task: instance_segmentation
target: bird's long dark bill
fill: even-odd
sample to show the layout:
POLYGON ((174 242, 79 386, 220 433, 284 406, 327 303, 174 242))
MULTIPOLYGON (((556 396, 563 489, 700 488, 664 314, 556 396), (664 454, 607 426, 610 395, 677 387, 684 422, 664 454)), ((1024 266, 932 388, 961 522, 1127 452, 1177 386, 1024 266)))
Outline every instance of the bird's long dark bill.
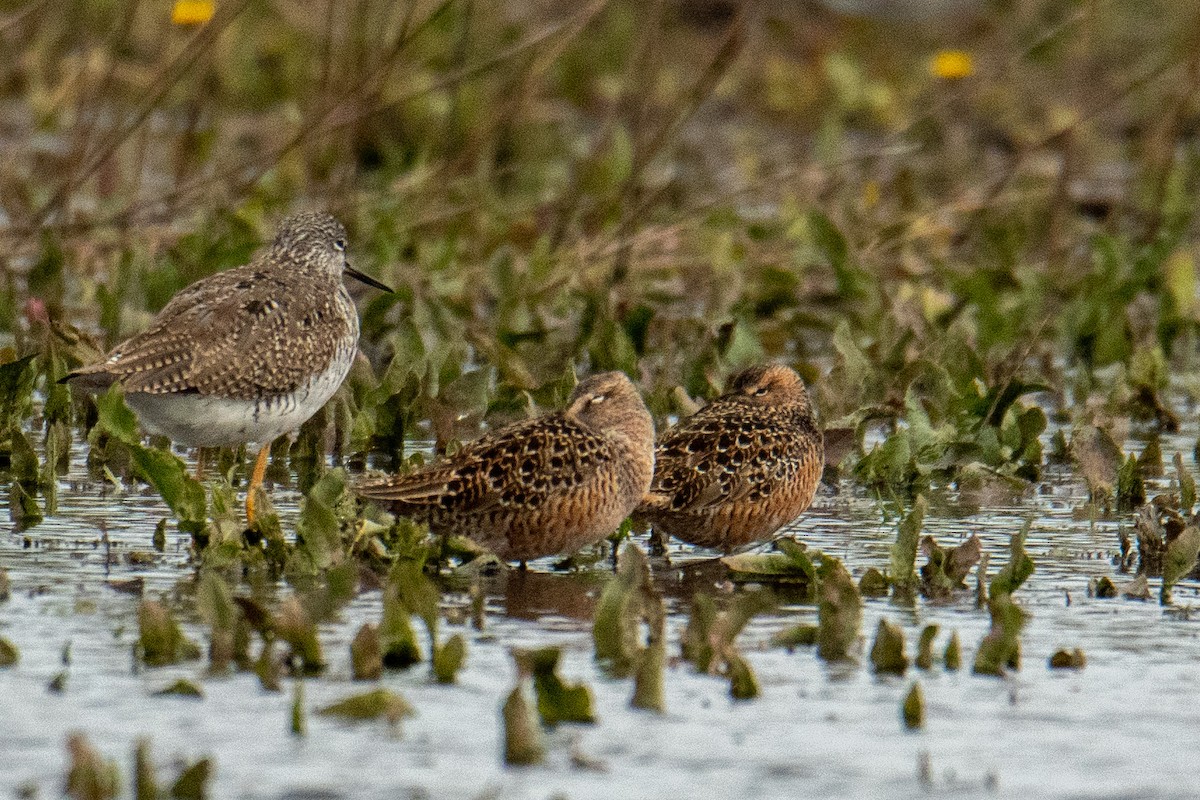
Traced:
POLYGON ((395 291, 392 288, 373 278, 348 266, 344 267, 344 273, 367 285, 391 293, 395 291))

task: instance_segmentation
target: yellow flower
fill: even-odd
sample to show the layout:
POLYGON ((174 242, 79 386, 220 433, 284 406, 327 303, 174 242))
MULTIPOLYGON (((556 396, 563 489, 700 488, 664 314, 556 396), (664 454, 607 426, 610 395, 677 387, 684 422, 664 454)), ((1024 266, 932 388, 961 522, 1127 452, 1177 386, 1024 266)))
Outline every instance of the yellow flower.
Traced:
POLYGON ((175 0, 171 20, 173 24, 183 26, 204 24, 211 20, 215 11, 215 0, 175 0))
POLYGON ((867 180, 863 187, 863 204, 868 209, 873 209, 879 204, 881 197, 881 188, 879 182, 875 180, 867 180))
POLYGON ((974 72, 974 64, 972 56, 968 52, 961 50, 941 50, 934 55, 930 61, 929 68, 931 73, 936 77, 947 80, 957 80, 971 76, 974 72))

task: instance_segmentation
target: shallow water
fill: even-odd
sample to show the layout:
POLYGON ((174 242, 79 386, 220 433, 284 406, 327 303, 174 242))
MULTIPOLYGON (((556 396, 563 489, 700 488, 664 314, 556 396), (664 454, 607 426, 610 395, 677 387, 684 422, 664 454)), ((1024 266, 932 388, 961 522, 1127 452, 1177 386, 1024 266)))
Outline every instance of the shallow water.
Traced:
MULTIPOLYGON (((884 598, 865 600, 863 660, 881 615, 904 626, 912 655, 920 628, 933 621, 943 628, 934 647, 939 654, 951 629, 959 631, 965 671, 911 671, 903 678, 876 678, 867 667, 828 667, 807 647, 791 652, 766 646, 771 633, 798 621, 816 619, 813 605, 792 605, 753 621, 738 641, 763 686, 760 699, 731 701, 726 680, 698 674, 682 661, 667 667, 665 716, 630 710, 631 682, 605 678, 592 661, 591 616, 605 573, 513 573, 488 584, 486 629, 443 623, 445 635, 460 631, 468 640, 468 657, 455 686, 434 685, 425 665, 386 674, 380 683, 403 694, 419 712, 395 731, 382 722, 353 726, 310 715, 306 739, 290 735, 291 688, 267 694, 252 673, 206 678, 202 662, 150 670, 133 668, 137 597, 109 585, 142 578, 147 596, 174 593, 189 576, 186 537, 174 532, 150 564, 130 563, 129 552, 153 553, 150 535, 167 510, 153 493, 103 491, 76 463, 60 494, 60 513, 26 533, 0 532, 0 564, 9 571, 13 593, 0 607, 0 634, 20 648, 20 664, 0 672, 0 798, 36 785, 44 798, 61 791, 67 733, 80 730, 129 777, 135 740, 149 736, 156 764, 214 756, 213 798, 883 797, 1192 797, 1193 768, 1182 747, 1200 721, 1200 621, 1150 602, 1088 598, 1088 579, 1114 573, 1118 524, 1129 524, 1128 515, 1093 522, 1074 513, 1086 503, 1086 490, 1063 470, 1007 506, 936 508, 924 528, 946 546, 978 532, 991 555, 992 573, 1005 562, 1009 536, 1033 515, 1028 547, 1037 570, 1016 596, 1033 617, 1022 636, 1023 669, 1005 679, 975 676, 968 669, 989 620, 969 592, 949 603, 897 607, 884 598), (500 707, 515 678, 509 647, 562 645, 561 676, 593 687, 598 724, 561 726, 550 734, 546 765, 516 770, 503 766, 500 707), (915 678, 922 683, 927 705, 925 729, 908 733, 899 718, 902 699, 915 678), (1061 647, 1084 649, 1089 665, 1080 672, 1048 670, 1047 657, 1061 647), (180 676, 198 680, 206 695, 202 701, 150 696, 180 676), (66 668, 66 692, 51 694, 46 684, 66 668), (70 666, 61 662, 69 642, 70 666)), ((887 564, 896 529, 879 504, 845 485, 840 493, 827 488, 793 530, 812 546, 843 558, 853 573, 887 564)), ((319 630, 330 670, 304 684, 309 711, 366 688, 349 680, 349 641, 363 621, 379 621, 380 592, 368 590, 319 630)), ((670 610, 668 654, 676 655, 692 591, 728 591, 722 569, 679 546, 654 566, 670 610)), ((1189 466, 1196 430, 1161 440, 1166 463, 1181 449, 1189 466)), ((273 496, 286 517, 294 518, 297 495, 281 488, 273 496)), ((1185 581, 1175 592, 1177 609, 1195 601, 1196 585, 1185 581)), ((196 642, 207 642, 206 630, 193 620, 184 627, 196 642)), ((448 593, 443 603, 462 607, 466 597, 448 593)), ((1165 490, 1167 478, 1147 490, 1165 490)))

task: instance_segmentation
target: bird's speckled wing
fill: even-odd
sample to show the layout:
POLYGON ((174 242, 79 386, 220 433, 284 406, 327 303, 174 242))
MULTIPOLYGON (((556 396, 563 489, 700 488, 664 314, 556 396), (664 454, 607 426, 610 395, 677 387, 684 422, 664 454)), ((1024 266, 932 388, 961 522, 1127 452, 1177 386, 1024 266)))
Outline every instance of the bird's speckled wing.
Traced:
POLYGON ((718 402, 708 406, 664 433, 657 446, 655 475, 642 510, 697 512, 721 503, 763 500, 770 496, 773 486, 784 485, 805 462, 816 456, 809 437, 800 437, 791 425, 781 426, 777 414, 763 411, 751 406, 730 407, 718 402))
POLYGON ((356 339, 357 316, 351 313, 348 321, 341 315, 338 304, 351 302, 339 284, 324 285, 314 280, 311 284, 285 284, 259 261, 202 279, 179 292, 155 318, 150 328, 115 347, 106 361, 79 370, 74 375, 93 383, 121 381, 126 391, 159 394, 189 392, 249 400, 291 393, 332 362, 339 348, 356 339))
POLYGON ((447 461, 420 469, 414 472, 360 484, 355 491, 364 498, 392 503, 402 513, 476 513, 498 508, 536 509, 547 498, 584 486, 595 477, 605 451, 610 446, 605 439, 558 412, 510 426, 466 445, 447 461))

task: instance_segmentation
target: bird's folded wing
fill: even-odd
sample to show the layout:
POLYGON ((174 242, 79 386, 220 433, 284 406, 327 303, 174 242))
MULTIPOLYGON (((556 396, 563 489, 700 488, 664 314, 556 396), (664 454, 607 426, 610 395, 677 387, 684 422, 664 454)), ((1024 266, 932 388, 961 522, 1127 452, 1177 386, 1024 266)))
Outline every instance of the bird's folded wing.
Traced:
POLYGON ((437 506, 446 510, 482 510, 496 506, 530 506, 540 498, 582 486, 594 477, 605 440, 556 413, 507 427, 466 445, 447 461, 404 474, 359 484, 354 491, 362 497, 414 508, 437 506))

